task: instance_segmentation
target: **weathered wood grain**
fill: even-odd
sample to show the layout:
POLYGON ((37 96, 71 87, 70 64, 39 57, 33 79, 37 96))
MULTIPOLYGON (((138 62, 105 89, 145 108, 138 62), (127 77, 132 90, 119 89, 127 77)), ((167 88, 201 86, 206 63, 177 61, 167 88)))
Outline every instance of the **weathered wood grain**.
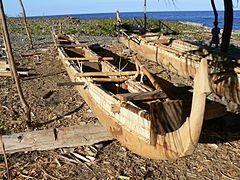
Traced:
MULTIPOLYGON (((58 148, 69 147, 76 147, 86 145, 91 145, 103 141, 112 140, 113 138, 111 134, 103 127, 99 125, 91 125, 77 126, 60 128, 44 130, 28 132, 14 134, 12 135, 2 135, 2 139, 5 146, 6 153, 13 153, 25 151, 46 150, 50 150, 58 148)), ((3 152, 1 146, 0 151, 1 155, 3 152)))
POLYGON ((147 92, 135 93, 131 93, 117 94, 116 97, 122 101, 131 101, 146 100, 150 100, 162 98, 167 98, 167 97, 166 93, 156 90, 155 91, 147 92))

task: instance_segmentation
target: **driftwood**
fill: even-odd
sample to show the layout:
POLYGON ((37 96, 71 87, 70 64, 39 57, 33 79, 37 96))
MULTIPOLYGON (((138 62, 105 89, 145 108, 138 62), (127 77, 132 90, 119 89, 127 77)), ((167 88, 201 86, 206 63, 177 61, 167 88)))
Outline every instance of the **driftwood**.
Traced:
MULTIPOLYGON (((50 150, 58 148, 69 147, 76 147, 86 145, 91 145, 103 141, 112 140, 113 138, 111 134, 103 127, 99 125, 85 125, 83 126, 76 126, 61 128, 52 129, 36 131, 21 133, 10 135, 3 135, 2 140, 5 146, 6 153, 10 154, 18 152, 28 151, 43 150, 50 150)), ((2 146, 0 149, 0 153, 3 154, 2 146)))

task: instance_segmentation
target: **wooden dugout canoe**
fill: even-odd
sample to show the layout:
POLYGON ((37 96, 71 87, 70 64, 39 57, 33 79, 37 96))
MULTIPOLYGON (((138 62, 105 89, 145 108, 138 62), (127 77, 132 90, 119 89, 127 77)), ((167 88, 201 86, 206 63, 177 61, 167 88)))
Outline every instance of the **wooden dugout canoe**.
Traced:
MULTIPOLYGON (((181 101, 171 100, 161 88, 155 79, 135 57, 136 67, 135 71, 120 71, 114 64, 113 60, 105 60, 86 46, 69 48, 61 44, 62 40, 67 40, 71 38, 63 34, 56 35, 56 42, 60 42, 57 47, 58 47, 59 56, 69 75, 72 82, 77 82, 76 88, 98 118, 104 127, 118 140, 132 151, 144 157, 155 159, 173 159, 186 156, 192 154, 197 145, 202 127, 206 102, 206 95, 209 91, 208 75, 207 68, 207 63, 206 58, 202 60, 194 81, 195 81, 193 97, 191 108, 190 116, 186 118, 179 124, 176 119, 182 118, 182 111, 185 108, 181 105, 181 101), (151 86, 143 83, 139 77, 142 73, 147 77, 146 81, 152 82, 151 86), (172 117, 172 122, 162 122, 160 121, 168 119, 167 117, 172 117), (168 128, 164 127, 168 124, 168 128)), ((74 44, 71 40, 68 44, 74 44)))
POLYGON ((124 29, 119 23, 119 33, 121 42, 130 49, 142 56, 148 59, 156 62, 162 65, 167 69, 181 76, 194 78, 201 61, 205 57, 208 61, 208 68, 210 84, 211 91, 220 96, 223 97, 229 101, 232 101, 240 105, 240 60, 235 57, 224 57, 221 54, 192 43, 174 39, 168 36, 161 35, 158 33, 138 33, 124 29))

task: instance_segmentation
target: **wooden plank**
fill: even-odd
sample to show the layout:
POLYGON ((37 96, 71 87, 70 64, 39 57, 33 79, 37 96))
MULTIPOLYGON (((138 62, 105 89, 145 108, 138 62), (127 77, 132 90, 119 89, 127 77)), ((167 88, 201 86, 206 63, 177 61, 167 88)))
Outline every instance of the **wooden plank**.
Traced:
POLYGON ((234 71, 237 73, 240 73, 240 67, 236 67, 235 69, 234 67, 234 71))
POLYGON ((114 58, 112 57, 65 57, 64 60, 73 60, 82 61, 97 60, 102 60, 106 61, 110 60, 114 60, 114 58))
POLYGON ((40 55, 44 52, 29 52, 21 54, 22 57, 25 57, 37 55, 40 55))
MULTIPOLYGON (((7 77, 11 77, 11 72, 9 71, 0 71, 0 76, 7 77)), ((24 71, 19 71, 17 72, 19 75, 28 76, 29 76, 29 73, 24 71)))
POLYGON ((204 120, 209 120, 221 117, 227 114, 226 107, 224 105, 216 103, 212 103, 214 104, 206 104, 206 106, 204 116, 204 120))
POLYGON ((123 82, 130 79, 131 78, 91 78, 92 81, 101 82, 123 82))
POLYGON ((78 86, 81 85, 79 86, 84 85, 86 84, 83 82, 64 82, 60 83, 57 83, 57 86, 78 86))
POLYGON ((119 100, 124 101, 133 101, 146 100, 150 100, 162 98, 167 98, 167 97, 166 93, 156 90, 155 91, 147 92, 135 93, 131 93, 117 94, 116 96, 119 100))
MULTIPOLYGON (((86 145, 91 145, 103 141, 112 140, 113 138, 111 134, 103 127, 99 125, 86 125, 82 126, 76 126, 60 128, 44 130, 28 132, 23 133, 19 133, 11 135, 2 135, 2 139, 5 146, 6 153, 12 154, 13 153, 25 151, 46 150, 50 150, 58 148, 69 147, 76 147, 86 145)), ((3 152, 1 146, 0 151, 1 155, 3 152)))
POLYGON ((92 72, 76 73, 75 76, 78 77, 85 77, 100 76, 122 76, 135 75, 139 72, 135 71, 121 71, 119 72, 92 72))
POLYGON ((58 47, 63 47, 67 48, 76 47, 85 47, 88 45, 86 44, 70 44, 72 45, 68 44, 57 44, 58 47))
POLYGON ((4 69, 4 70, 8 68, 9 68, 9 64, 0 64, 0 69, 4 69))
POLYGON ((77 40, 65 39, 58 39, 55 41, 62 42, 76 42, 81 40, 77 40))

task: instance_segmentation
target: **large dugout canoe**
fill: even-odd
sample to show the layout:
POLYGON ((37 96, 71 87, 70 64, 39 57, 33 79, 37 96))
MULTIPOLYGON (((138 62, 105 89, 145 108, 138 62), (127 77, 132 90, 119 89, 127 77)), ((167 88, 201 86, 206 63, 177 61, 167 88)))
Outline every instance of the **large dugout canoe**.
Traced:
POLYGON ((180 101, 170 99, 167 94, 163 91, 157 81, 145 67, 144 68, 135 56, 136 69, 131 71, 121 71, 114 65, 120 62, 114 62, 114 59, 110 57, 101 57, 86 46, 83 46, 76 41, 76 45, 69 36, 62 34, 56 35, 56 41, 60 58, 68 73, 73 84, 90 107, 104 127, 119 141, 133 152, 145 157, 155 159, 173 159, 186 156, 192 154, 198 143, 204 117, 206 101, 206 95, 209 91, 209 85, 206 59, 202 59, 194 81, 194 87, 193 98, 190 112, 188 117, 183 116, 184 107, 180 101), (139 78, 141 75, 148 78, 139 78), (151 85, 146 85, 145 82, 151 83, 151 85), (176 122, 179 118, 181 122, 176 122))
POLYGON ((131 50, 148 59, 163 65, 166 69, 185 77, 190 77, 194 78, 201 61, 204 57, 208 62, 208 68, 210 84, 211 91, 220 96, 230 101, 232 101, 240 105, 240 61, 237 57, 231 56, 226 57, 220 53, 192 43, 174 39, 168 36, 162 35, 158 33, 154 33, 128 30, 120 24, 118 24, 120 41, 131 50))

